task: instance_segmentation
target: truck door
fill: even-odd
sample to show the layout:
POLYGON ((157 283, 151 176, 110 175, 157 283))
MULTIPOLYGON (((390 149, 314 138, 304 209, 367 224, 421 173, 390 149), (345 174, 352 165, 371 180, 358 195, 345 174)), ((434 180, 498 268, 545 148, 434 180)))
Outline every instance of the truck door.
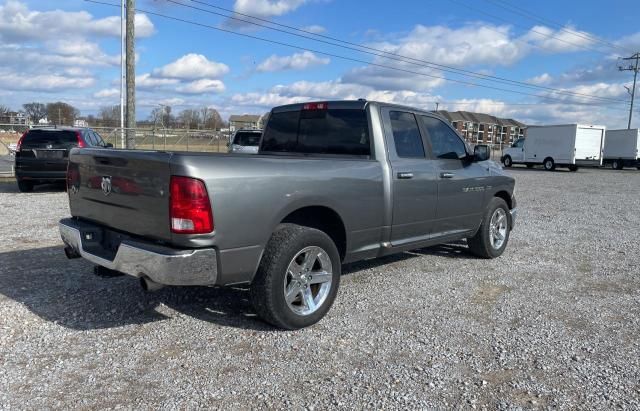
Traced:
POLYGON ((464 142, 450 126, 438 118, 427 115, 419 115, 420 119, 431 145, 433 160, 438 178, 438 201, 433 232, 435 236, 442 236, 459 233, 476 229, 479 225, 484 211, 484 198, 488 176, 488 166, 475 162, 471 162, 466 159, 467 154, 464 142))
POLYGON ((512 146, 508 150, 511 156, 514 163, 523 163, 525 160, 524 146, 525 142, 525 138, 520 138, 514 142, 512 146))
POLYGON ((391 193, 392 197, 392 220, 391 241, 392 245, 396 246, 426 239, 431 233, 435 216, 437 197, 437 180, 433 162, 427 159, 425 141, 420 130, 416 115, 409 111, 388 107, 382 109, 382 113, 389 160, 392 171, 391 193))

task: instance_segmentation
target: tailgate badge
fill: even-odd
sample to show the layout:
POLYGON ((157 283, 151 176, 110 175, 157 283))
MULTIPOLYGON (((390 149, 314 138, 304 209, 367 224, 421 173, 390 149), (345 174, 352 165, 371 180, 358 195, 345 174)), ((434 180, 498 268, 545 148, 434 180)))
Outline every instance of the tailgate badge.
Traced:
POLYGON ((51 144, 47 144, 46 147, 48 149, 52 149, 53 147, 53 145, 51 144))
POLYGON ((112 189, 111 176, 103 176, 102 178, 101 187, 104 195, 107 196, 111 193, 112 189))

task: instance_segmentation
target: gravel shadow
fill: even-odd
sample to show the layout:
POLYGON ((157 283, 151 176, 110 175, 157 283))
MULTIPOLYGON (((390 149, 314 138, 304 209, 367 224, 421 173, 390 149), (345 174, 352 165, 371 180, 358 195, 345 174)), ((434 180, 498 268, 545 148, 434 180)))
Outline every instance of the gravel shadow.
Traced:
POLYGON ((0 302, 8 298, 21 304, 43 319, 75 330, 91 330, 118 327, 133 324, 143 324, 163 320, 176 315, 165 307, 175 310, 179 315, 183 314, 220 325, 255 330, 273 330, 270 326, 257 319, 250 304, 248 289, 239 287, 214 288, 210 287, 166 287, 154 293, 147 293, 142 290, 137 279, 127 276, 111 278, 100 278, 93 275, 93 265, 83 260, 67 260, 60 246, 0 253, 0 302))
MULTIPOLYGON (((37 185, 33 187, 33 193, 48 193, 65 192, 66 188, 64 182, 60 183, 56 183, 37 185)), ((27 193, 20 193, 16 181, 10 182, 0 182, 0 193, 12 193, 29 194, 27 193)))

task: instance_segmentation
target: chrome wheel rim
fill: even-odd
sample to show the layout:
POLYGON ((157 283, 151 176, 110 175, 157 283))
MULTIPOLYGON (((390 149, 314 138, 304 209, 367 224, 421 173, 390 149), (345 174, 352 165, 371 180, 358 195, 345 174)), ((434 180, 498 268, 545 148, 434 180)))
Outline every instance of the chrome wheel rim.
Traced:
POLYGON ((502 208, 497 208, 492 215, 490 222, 490 242, 492 247, 496 250, 500 249, 504 244, 506 240, 507 232, 507 216, 505 210, 502 208))
POLYGON ((311 246, 305 248, 297 253, 291 261, 288 266, 284 281, 283 291, 287 305, 294 313, 304 316, 312 314, 318 310, 325 302, 330 292, 333 276, 333 272, 331 260, 326 251, 319 247, 315 246, 311 246))

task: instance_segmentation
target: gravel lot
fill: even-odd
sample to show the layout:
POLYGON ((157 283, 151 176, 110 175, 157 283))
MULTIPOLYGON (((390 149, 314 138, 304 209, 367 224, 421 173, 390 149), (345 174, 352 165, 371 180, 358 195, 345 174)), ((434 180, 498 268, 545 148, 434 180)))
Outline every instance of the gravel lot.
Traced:
POLYGON ((506 253, 495 261, 478 260, 466 253, 464 244, 453 244, 345 267, 338 299, 327 317, 313 328, 292 332, 274 331, 254 317, 245 289, 166 288, 155 294, 144 294, 134 278, 98 279, 91 274, 92 266, 81 260, 65 260, 55 222, 68 214, 66 194, 51 187, 20 195, 14 185, 0 183, 0 408, 215 408, 464 408, 495 409, 534 408, 640 409, 640 189, 640 171, 585 170, 574 173, 515 169, 520 216, 506 253))

